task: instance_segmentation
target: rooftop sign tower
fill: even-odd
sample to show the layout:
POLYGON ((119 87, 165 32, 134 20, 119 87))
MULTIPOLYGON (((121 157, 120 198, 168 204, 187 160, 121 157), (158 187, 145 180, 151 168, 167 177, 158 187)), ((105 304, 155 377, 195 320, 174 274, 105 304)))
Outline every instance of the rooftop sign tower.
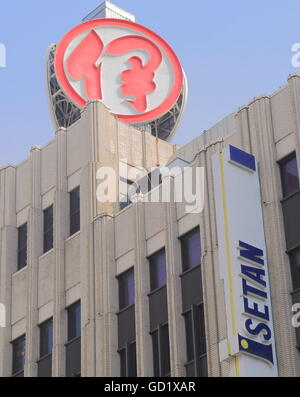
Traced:
POLYGON ((135 22, 135 16, 132 14, 120 8, 112 3, 108 0, 106 0, 98 7, 87 15, 82 21, 83 22, 89 21, 95 19, 111 18, 116 19, 120 19, 135 22))
POLYGON ((169 140, 176 129, 182 115, 186 97, 186 83, 183 70, 175 53, 165 40, 144 26, 135 24, 135 16, 106 1, 83 19, 83 23, 77 26, 65 35, 58 45, 52 45, 48 51, 47 72, 47 80, 50 108, 53 120, 56 128, 63 127, 67 128, 81 118, 81 109, 91 100, 101 100, 119 120, 143 130, 147 130, 160 139, 169 140))

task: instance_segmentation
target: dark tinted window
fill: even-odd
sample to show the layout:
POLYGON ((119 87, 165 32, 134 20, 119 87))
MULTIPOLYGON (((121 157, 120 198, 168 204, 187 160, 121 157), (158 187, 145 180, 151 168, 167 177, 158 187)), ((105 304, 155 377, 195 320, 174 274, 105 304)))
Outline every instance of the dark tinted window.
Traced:
POLYGON ((169 339, 169 335, 168 324, 159 325, 158 329, 151 333, 152 337, 153 359, 153 365, 154 377, 165 377, 170 376, 170 360, 169 339))
POLYGON ((194 305, 191 310, 184 315, 185 319, 186 333, 187 358, 186 371, 188 376, 207 377, 207 366, 206 343, 205 326, 204 307, 203 303, 196 306, 194 305))
POLYGON ((201 251, 200 234, 199 227, 193 231, 187 234, 181 238, 182 260, 183 272, 193 268, 200 265, 201 261, 201 251))
POLYGON ((13 349, 13 375, 18 373, 24 370, 25 358, 25 336, 22 336, 16 340, 12 343, 13 349))
POLYGON ((196 308, 196 330, 198 343, 196 347, 197 353, 197 354, 201 356, 205 354, 206 354, 206 343, 205 324, 204 305, 202 304, 196 308))
POLYGON ((69 341, 73 339, 81 336, 81 307, 80 302, 78 302, 71 306, 67 309, 68 313, 68 339, 69 341))
MULTIPOLYGON (((298 289, 298 290, 292 293, 292 300, 293 304, 299 304, 300 300, 300 289, 298 289)), ((300 349, 300 327, 296 327, 298 328, 295 328, 296 334, 296 338, 297 348, 300 349)))
POLYGON ((280 162, 281 176, 282 184, 283 196, 286 197, 299 190, 299 180, 297 162, 296 155, 295 153, 280 162))
POLYGON ((136 343, 133 343, 128 346, 129 349, 128 354, 129 354, 128 361, 128 376, 131 377, 135 377, 137 376, 137 372, 136 353, 136 343))
POLYGON ((134 270, 132 267, 132 269, 128 271, 119 277, 119 302, 120 310, 121 310, 129 306, 134 304, 135 300, 134 270))
POLYGON ((120 361, 120 373, 121 377, 126 377, 127 375, 127 365, 126 352, 126 348, 122 349, 124 350, 119 351, 120 361))
POLYGON ((159 338, 158 331, 156 331, 152 333, 152 338, 153 356, 153 361, 154 373, 154 377, 159 377, 160 375, 160 368, 159 349, 159 338))
POLYGON ((53 206, 52 206, 45 210, 44 211, 44 254, 53 248, 53 206))
POLYGON ((53 343, 53 321, 52 319, 40 325, 40 358, 42 358, 52 353, 53 343))
POLYGON ((78 187, 71 192, 70 193, 70 235, 72 235, 80 231, 80 187, 78 187))
POLYGON ((67 342, 66 347, 66 377, 80 377, 81 371, 81 339, 82 338, 78 337, 74 339, 71 339, 73 340, 67 342))
POLYGON ((120 376, 123 377, 136 377, 137 375, 136 351, 136 343, 134 342, 132 343, 128 343, 125 348, 124 348, 119 351, 120 361, 120 376))
POLYGON ((290 254, 291 272, 292 276, 293 288, 295 290, 300 288, 300 248, 299 248, 295 250, 290 254))
POLYGON ((163 249, 149 258, 150 266, 150 275, 151 291, 153 291, 166 285, 166 261, 165 250, 163 249))
POLYGON ((161 375, 162 377, 169 376, 170 374, 170 361, 169 340, 169 332, 168 325, 165 325, 161 327, 161 375))
POLYGON ((18 228, 18 270, 20 270, 25 267, 27 266, 27 224, 24 224, 24 225, 18 228))
POLYGON ((187 354, 187 362, 194 360, 194 341, 193 326, 192 311, 189 311, 189 312, 185 314, 185 322, 186 334, 187 354))

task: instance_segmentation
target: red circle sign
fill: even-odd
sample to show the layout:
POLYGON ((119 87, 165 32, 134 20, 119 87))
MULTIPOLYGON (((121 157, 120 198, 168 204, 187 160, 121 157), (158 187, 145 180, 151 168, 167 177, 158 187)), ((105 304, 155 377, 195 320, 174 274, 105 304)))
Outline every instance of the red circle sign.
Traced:
POLYGON ((122 121, 128 123, 146 123, 163 116, 175 105, 182 91, 183 85, 183 74, 181 65, 176 55, 172 49, 160 36, 143 26, 132 22, 116 19, 97 19, 80 24, 65 35, 57 47, 55 59, 55 72, 60 85, 73 103, 82 108, 91 100, 99 99, 122 121))

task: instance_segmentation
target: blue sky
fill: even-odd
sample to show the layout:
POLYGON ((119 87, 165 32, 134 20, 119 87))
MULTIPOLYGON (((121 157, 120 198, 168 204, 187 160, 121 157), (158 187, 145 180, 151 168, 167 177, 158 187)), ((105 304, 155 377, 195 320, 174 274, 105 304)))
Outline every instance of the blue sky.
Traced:
MULTIPOLYGON (((114 3, 136 15, 137 22, 147 26, 163 36, 173 47, 178 55, 186 72, 189 84, 189 97, 185 116, 173 142, 182 145, 189 141, 255 96, 271 92, 286 84, 287 74, 300 71, 291 65, 291 46, 296 42, 300 42, 300 0, 184 0, 115 0, 114 3)), ((83 17, 100 4, 101 0, 87 0, 83 1, 61 0, 42 1, 38 0, 14 1, 2 0, 0 4, 0 43, 4 43, 7 49, 7 67, 0 70, 0 166, 10 163, 18 163, 26 158, 31 146, 45 144, 53 137, 54 133, 49 114, 45 92, 45 56, 47 48, 51 43, 58 42, 65 33, 80 22, 83 17)))

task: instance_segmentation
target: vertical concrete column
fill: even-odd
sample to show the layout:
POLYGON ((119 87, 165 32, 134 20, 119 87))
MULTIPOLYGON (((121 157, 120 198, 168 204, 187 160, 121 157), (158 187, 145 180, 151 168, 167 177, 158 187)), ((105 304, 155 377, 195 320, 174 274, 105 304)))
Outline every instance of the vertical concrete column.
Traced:
POLYGON ((249 105, 249 122, 253 146, 253 151, 259 161, 259 165, 261 188, 264 223, 268 256, 271 294, 273 309, 273 316, 279 376, 296 376, 296 356, 298 353, 295 347, 295 339, 294 330, 291 326, 291 308, 292 304, 291 300, 288 273, 286 270, 289 266, 287 257, 285 253, 285 238, 281 204, 280 201, 280 179, 279 170, 276 164, 276 154, 272 121, 271 103, 268 95, 254 99, 249 105))
POLYGON ((56 132, 56 152, 57 158, 56 181, 56 189, 54 203, 54 256, 55 260, 54 273, 54 311, 53 334, 53 343, 52 372, 54 377, 61 377, 65 376, 65 344, 67 340, 67 321, 65 287, 65 241, 69 235, 69 201, 67 177, 67 133, 65 129, 61 128, 56 132))
POLYGON ((12 373, 12 361, 11 334, 11 311, 12 283, 12 275, 17 269, 17 242, 18 238, 16 212, 16 171, 14 167, 10 166, 0 170, 0 303, 5 306, 6 318, 6 328, 0 328, 0 377, 9 377, 12 373))
POLYGON ((108 215, 103 215, 96 219, 94 223, 94 238, 95 254, 96 272, 95 277, 96 299, 95 305, 96 309, 96 377, 115 377, 119 376, 118 335, 118 322, 116 314, 118 310, 118 282, 115 276, 117 272, 115 258, 115 244, 114 221, 112 217, 108 215))
POLYGON ((221 369, 218 345, 221 340, 227 338, 226 320, 224 300, 224 291, 223 282, 221 281, 219 267, 217 234, 215 214, 215 206, 213 184, 213 178, 211 158, 214 152, 220 151, 222 147, 222 143, 216 143, 205 150, 201 151, 197 157, 195 163, 196 166, 205 168, 205 190, 204 209, 200 217, 200 228, 202 255, 201 263, 202 267, 202 278, 206 333, 207 347, 208 375, 212 377, 216 377, 221 376, 221 369))
MULTIPOLYGON (((152 344, 150 334, 149 301, 148 294, 150 291, 150 287, 149 264, 147 260, 147 253, 145 229, 145 204, 141 202, 140 203, 137 197, 137 201, 134 205, 135 217, 135 302, 136 334, 137 373, 137 377, 149 377, 153 375, 152 354, 152 344)), ((152 204, 147 204, 151 206, 152 204)))
POLYGON ((235 116, 238 131, 241 135, 242 139, 242 149, 250 153, 252 153, 252 149, 250 132, 249 127, 248 110, 248 106, 246 106, 239 108, 239 109, 235 116))
MULTIPOLYGON (((110 114, 106 110, 103 104, 99 101, 90 102, 82 116, 82 121, 85 121, 87 126, 88 154, 87 163, 83 168, 81 174, 81 211, 82 217, 80 247, 81 256, 82 322, 82 376, 95 376, 96 372, 96 348, 95 307, 96 300, 95 289, 95 281, 96 273, 94 251, 94 220, 98 215, 105 214, 113 214, 115 209, 115 202, 110 202, 104 203, 98 202, 96 194, 97 190, 97 173, 100 167, 111 167, 115 172, 117 184, 118 180, 118 154, 117 123, 116 119, 110 114)), ((98 244, 102 244, 99 240, 98 244)))
POLYGON ((182 272, 181 253, 177 216, 176 204, 173 199, 174 197, 174 178, 170 176, 165 176, 163 182, 170 186, 170 192, 171 202, 167 203, 164 203, 165 211, 166 248, 167 276, 168 317, 169 331, 170 351, 171 377, 182 377, 186 375, 184 364, 186 360, 186 353, 185 332, 184 319, 182 315, 182 295, 181 280, 180 276, 182 272))
POLYGON ((96 340, 95 317, 95 269, 94 246, 94 227, 93 223, 96 216, 98 208, 96 196, 96 190, 97 186, 96 181, 97 170, 100 165, 100 140, 100 109, 99 105, 96 101, 88 104, 87 108, 82 115, 82 119, 85 119, 87 124, 88 156, 86 165, 82 169, 80 181, 81 191, 81 202, 80 206, 81 218, 80 249, 80 254, 81 294, 81 316, 82 328, 81 345, 82 377, 94 377, 96 374, 96 340))
MULTIPOLYGON (((96 314, 96 292, 95 287, 96 271, 94 237, 94 227, 93 223, 96 217, 100 215, 114 215, 118 195, 119 179, 118 144, 118 122, 115 117, 111 115, 100 101, 91 101, 82 116, 82 120, 85 120, 87 125, 88 155, 87 163, 84 167, 81 174, 81 183, 82 187, 81 204, 82 217, 83 223, 81 229, 81 269, 82 291, 82 322, 83 326, 82 345, 82 356, 83 376, 95 376, 96 372, 96 344, 99 342, 96 339, 96 328, 95 324, 96 314), (107 167, 114 173, 116 186, 114 198, 113 196, 109 202, 104 202, 98 201, 96 193, 98 185, 97 175, 98 171, 101 167, 107 167)), ((105 332, 110 332, 109 326, 105 332)), ((97 241, 97 244, 101 245, 101 241, 97 241)), ((113 182, 109 181, 110 187, 113 182)))
POLYGON ((28 241, 28 265, 27 269, 28 275, 28 301, 27 312, 26 335, 26 361, 24 373, 28 377, 37 377, 37 362, 39 355, 38 303, 38 272, 39 258, 42 254, 43 240, 43 222, 42 211, 41 188, 41 149, 34 146, 31 150, 31 204, 29 214, 28 241))
POLYGON ((95 353, 96 349, 95 342, 95 271, 94 256, 93 252, 94 248, 93 229, 93 204, 96 201, 92 199, 92 195, 95 190, 91 187, 95 185, 91 182, 95 179, 95 168, 92 164, 87 166, 82 170, 80 182, 81 192, 80 209, 81 217, 80 248, 80 268, 81 290, 81 322, 82 326, 81 341, 81 367, 82 377, 95 377, 95 362, 96 358, 95 353))

